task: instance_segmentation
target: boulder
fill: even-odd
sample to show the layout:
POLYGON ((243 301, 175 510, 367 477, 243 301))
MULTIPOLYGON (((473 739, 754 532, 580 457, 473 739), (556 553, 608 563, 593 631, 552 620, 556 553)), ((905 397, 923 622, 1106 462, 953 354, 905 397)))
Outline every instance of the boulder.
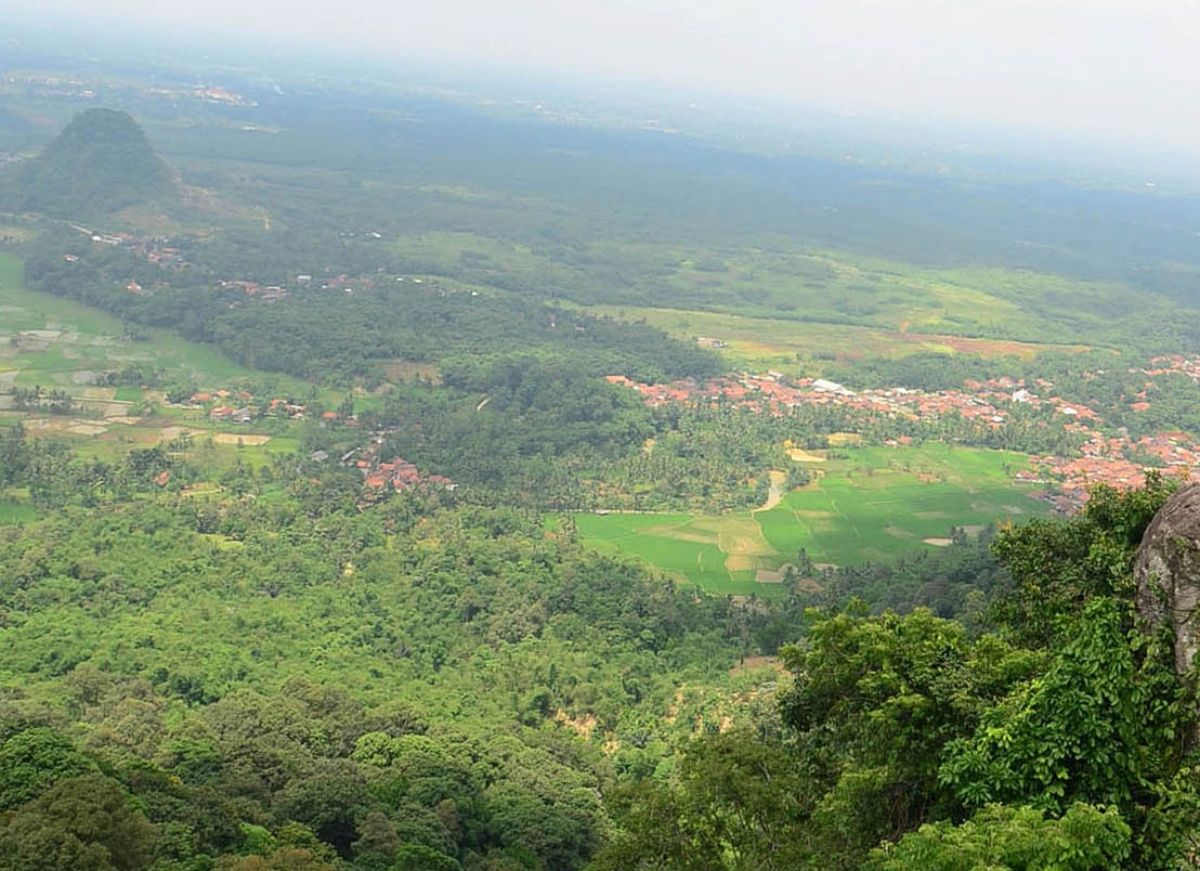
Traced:
POLYGON ((1147 528, 1134 560, 1137 610, 1151 629, 1168 623, 1174 632, 1175 671, 1182 677, 1190 674, 1200 646, 1200 484, 1190 484, 1177 491, 1164 503, 1147 528))

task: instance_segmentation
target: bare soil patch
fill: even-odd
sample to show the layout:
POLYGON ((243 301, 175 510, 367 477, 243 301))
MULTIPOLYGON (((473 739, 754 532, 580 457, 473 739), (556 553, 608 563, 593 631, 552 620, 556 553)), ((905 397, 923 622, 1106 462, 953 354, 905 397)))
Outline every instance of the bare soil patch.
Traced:
POLYGON ((245 433, 214 433, 212 437, 214 442, 218 444, 229 445, 235 445, 240 443, 246 446, 260 446, 267 443, 271 437, 266 435, 245 433))
POLYGON ((751 555, 743 554, 731 554, 726 557, 724 564, 726 569, 731 572, 756 570, 758 563, 757 558, 751 555))
POLYGON ((89 436, 94 436, 101 435, 107 432, 107 426, 89 423, 74 423, 66 428, 66 431, 76 435, 89 436))
POLYGON ((818 594, 824 592, 824 587, 816 580, 812 578, 801 578, 796 583, 796 589, 802 592, 813 594, 818 594))
POLYGON ((778 470, 770 470, 769 475, 770 484, 767 497, 763 505, 754 511, 768 511, 777 506, 782 500, 787 477, 785 472, 778 470))

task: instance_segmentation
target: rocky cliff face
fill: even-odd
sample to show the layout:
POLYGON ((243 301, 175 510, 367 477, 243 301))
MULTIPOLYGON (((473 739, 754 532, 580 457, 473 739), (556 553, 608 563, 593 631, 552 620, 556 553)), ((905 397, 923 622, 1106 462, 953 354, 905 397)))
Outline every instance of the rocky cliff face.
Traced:
POLYGON ((1170 497, 1156 515, 1147 529, 1135 558, 1134 567, 1137 584, 1137 609, 1150 626, 1170 625, 1174 629, 1175 671, 1182 676, 1190 673, 1200 648, 1200 484, 1192 484, 1181 489, 1170 497))

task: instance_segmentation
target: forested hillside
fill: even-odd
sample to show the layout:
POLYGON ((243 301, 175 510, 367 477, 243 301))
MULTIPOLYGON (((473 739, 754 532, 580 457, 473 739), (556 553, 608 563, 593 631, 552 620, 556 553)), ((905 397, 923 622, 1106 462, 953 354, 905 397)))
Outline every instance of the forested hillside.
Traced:
POLYGON ((711 376, 719 371, 716 355, 674 339, 649 326, 623 323, 543 302, 456 284, 406 282, 393 273, 381 274, 384 261, 374 258, 358 263, 356 254, 335 249, 323 252, 336 259, 334 269, 367 271, 351 281, 343 275, 337 288, 296 287, 295 276, 277 279, 293 288, 287 297, 267 305, 248 297, 242 288, 220 285, 223 276, 250 275, 255 252, 243 253, 227 262, 205 242, 191 255, 201 262, 181 269, 163 268, 123 250, 94 245, 89 238, 67 227, 53 227, 39 237, 27 260, 25 274, 31 286, 100 307, 135 325, 171 327, 190 339, 212 343, 250 367, 293 374, 319 382, 347 385, 380 383, 387 363, 394 360, 437 363, 516 350, 570 358, 591 375, 626 371, 651 380, 711 376), (144 290, 130 293, 131 282, 144 290))
MULTIPOLYGON (((299 485, 286 501, 210 504, 160 495, 90 512, 67 506, 26 528, 9 527, 0 539, 0 680, 6 691, 0 710, 0 843, 16 869, 178 869, 969 868, 982 861, 1009 867, 1173 867, 1190 849, 1200 801, 1189 775, 1195 717, 1186 685, 1173 671, 1169 639, 1144 633, 1132 607, 1131 553, 1170 488, 1156 481, 1128 497, 1100 490, 1082 517, 1003 529, 990 546, 1004 570, 955 621, 924 610, 869 616, 863 602, 808 616, 806 637, 781 651, 788 680, 729 676, 739 659, 797 638, 796 602, 745 604, 688 593, 629 564, 586 553, 567 530, 547 536, 535 519, 515 512, 399 500, 360 513, 333 489, 299 485)), ((939 561, 904 571, 933 582, 956 564, 939 561)), ((968 587, 996 569, 974 557, 968 587)))
POLYGON ((207 868, 218 855, 229 868, 331 867, 343 860, 358 868, 578 868, 606 841, 613 827, 601 798, 614 781, 651 776, 698 720, 728 717, 719 688, 759 616, 720 599, 698 599, 629 565, 585 554, 570 538, 544 539, 539 525, 511 511, 443 510, 421 519, 402 509, 308 515, 295 505, 210 508, 157 499, 97 513, 68 509, 25 530, 8 530, 0 542, 3 686, 0 843, 19 868, 207 868))
POLYGON ((143 131, 128 113, 104 109, 93 109, 77 115, 36 159, 18 168, 14 177, 6 180, 8 190, 3 192, 8 205, 15 211, 34 211, 75 220, 102 218, 129 206, 154 201, 167 201, 180 195, 171 170, 154 152, 143 131))

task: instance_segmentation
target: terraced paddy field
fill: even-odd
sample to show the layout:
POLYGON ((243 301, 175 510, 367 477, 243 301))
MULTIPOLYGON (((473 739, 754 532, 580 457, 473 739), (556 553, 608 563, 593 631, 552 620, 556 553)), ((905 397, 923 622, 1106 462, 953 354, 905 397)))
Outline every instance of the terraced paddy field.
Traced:
MULTIPOLYGON (((144 338, 129 340, 119 319, 74 301, 29 290, 23 286, 21 261, 0 253, 0 424, 20 420, 32 436, 71 438, 79 454, 109 459, 136 447, 145 447, 168 441, 186 431, 191 434, 196 451, 206 450, 215 469, 241 462, 254 466, 267 464, 275 454, 294 450, 298 443, 285 424, 266 433, 254 427, 210 421, 202 410, 166 405, 162 389, 143 389, 137 385, 103 386, 97 383, 101 374, 131 365, 163 370, 184 383, 189 379, 205 390, 255 384, 274 393, 307 396, 312 386, 297 379, 251 371, 206 345, 189 342, 165 331, 147 331, 144 338), (12 409, 12 390, 36 386, 49 390, 60 390, 70 395, 81 411, 71 415, 51 415, 42 411, 22 412, 12 409)), ((336 404, 342 394, 325 391, 322 399, 336 404)))
POLYGON ((759 569, 769 571, 780 564, 777 555, 750 514, 711 516, 679 514, 621 513, 617 514, 580 514, 575 517, 576 527, 585 542, 601 551, 634 555, 656 568, 682 581, 696 584, 708 592, 768 595, 782 591, 778 586, 759 583, 756 579, 759 569))
POLYGON ((715 516, 637 513, 579 514, 574 519, 582 539, 598 549, 632 555, 678 579, 717 593, 779 595, 781 571, 803 548, 817 564, 845 565, 894 558, 914 549, 946 546, 952 526, 978 528, 994 522, 1019 521, 1048 512, 1048 506, 1033 497, 1033 489, 1012 480, 1016 472, 1028 466, 1029 460, 1022 454, 934 444, 910 447, 848 448, 806 456, 806 466, 816 473, 812 484, 784 495, 777 505, 764 510, 715 516))
MULTIPOLYGON (((4 340, 0 349, 0 377, 18 386, 62 387, 73 393, 90 381, 90 374, 128 364, 149 363, 204 378, 230 380, 249 377, 252 373, 205 345, 188 342, 166 333, 153 332, 143 341, 122 340, 123 326, 117 318, 71 300, 35 292, 23 287, 21 262, 10 255, 0 254, 0 336, 4 340)), ((130 401, 134 394, 126 388, 123 399, 130 401)))

